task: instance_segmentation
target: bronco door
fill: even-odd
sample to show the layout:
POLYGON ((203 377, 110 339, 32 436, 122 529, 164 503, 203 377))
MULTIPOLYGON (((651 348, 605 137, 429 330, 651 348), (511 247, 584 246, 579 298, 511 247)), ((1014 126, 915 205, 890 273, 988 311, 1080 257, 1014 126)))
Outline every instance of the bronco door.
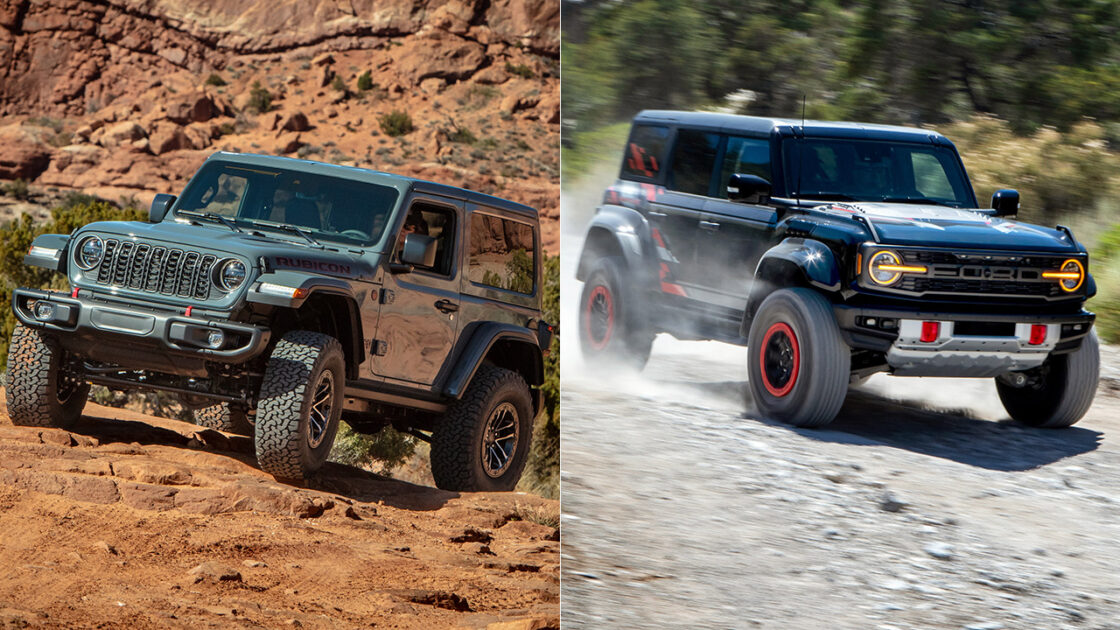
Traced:
POLYGON ((392 248, 391 261, 399 262, 405 234, 409 232, 418 232, 437 238, 436 263, 430 267, 415 266, 411 272, 386 274, 381 299, 380 315, 375 336, 377 340, 371 367, 374 374, 401 385, 430 386, 454 346, 459 332, 460 284, 460 252, 462 245, 463 205, 461 201, 430 195, 414 195, 410 202, 408 212, 392 248))

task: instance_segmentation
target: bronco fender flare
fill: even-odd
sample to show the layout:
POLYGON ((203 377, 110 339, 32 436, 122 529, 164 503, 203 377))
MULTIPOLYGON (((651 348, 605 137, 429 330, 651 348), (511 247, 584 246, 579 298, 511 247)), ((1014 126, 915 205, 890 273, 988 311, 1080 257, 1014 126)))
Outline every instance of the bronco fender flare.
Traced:
POLYGON ((828 246, 818 241, 790 236, 764 253, 757 265, 740 332, 745 337, 749 334, 750 324, 754 314, 768 294, 777 289, 789 286, 808 286, 831 293, 841 290, 841 273, 834 253, 828 246))
POLYGON ((520 373, 530 387, 534 405, 534 416, 540 409, 541 401, 539 392, 535 387, 542 384, 544 379, 543 357, 536 332, 523 326, 498 322, 476 322, 467 326, 461 335, 452 356, 453 360, 448 361, 438 377, 436 390, 453 399, 461 398, 481 364, 487 360, 501 367, 520 373))
POLYGON ((623 258, 634 280, 644 285, 655 282, 657 266, 650 261, 656 260, 656 248, 649 223, 641 213, 628 207, 607 204, 600 207, 588 226, 576 273, 576 279, 585 281, 596 259, 607 256, 618 256, 623 258))

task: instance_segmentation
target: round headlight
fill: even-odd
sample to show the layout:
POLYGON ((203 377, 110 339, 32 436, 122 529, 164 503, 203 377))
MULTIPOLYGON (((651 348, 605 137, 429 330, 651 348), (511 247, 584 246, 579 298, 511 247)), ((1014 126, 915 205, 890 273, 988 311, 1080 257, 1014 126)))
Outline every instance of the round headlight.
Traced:
POLYGON ((79 267, 84 270, 89 270, 95 267, 101 262, 104 252, 104 245, 102 239, 96 236, 90 236, 81 241, 77 249, 76 262, 79 267))
POLYGON ((869 259, 868 272, 871 279, 877 284, 885 286, 895 283, 900 279, 902 274, 894 268, 899 266, 901 261, 897 255, 891 251, 884 250, 876 253, 869 259))
POLYGON ((1083 265, 1079 260, 1073 259, 1068 259, 1063 264, 1059 274, 1053 274, 1059 279, 1059 283, 1062 289, 1067 292, 1072 292, 1077 290, 1081 285, 1084 279, 1085 274, 1083 265))
POLYGON ((218 278, 217 278, 219 286, 226 291, 233 291, 244 283, 246 276, 246 267, 241 261, 234 259, 228 259, 219 267, 218 278))

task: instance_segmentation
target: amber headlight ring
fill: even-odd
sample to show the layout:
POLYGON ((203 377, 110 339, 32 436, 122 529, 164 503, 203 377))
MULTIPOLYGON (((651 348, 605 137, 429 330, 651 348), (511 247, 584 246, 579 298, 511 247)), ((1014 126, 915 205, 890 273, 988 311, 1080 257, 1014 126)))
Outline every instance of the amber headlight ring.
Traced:
POLYGON ((910 265, 904 264, 901 258, 896 252, 889 250, 880 250, 868 257, 867 275, 874 284, 886 287, 897 283, 905 273, 918 273, 923 274, 929 271, 927 267, 919 265, 910 265))
POLYGON ((1084 266, 1079 260, 1070 258, 1064 261, 1058 271, 1047 271, 1042 273, 1042 277, 1046 279, 1054 279, 1058 280, 1059 286, 1064 292, 1071 293, 1077 291, 1084 284, 1085 274, 1084 266))

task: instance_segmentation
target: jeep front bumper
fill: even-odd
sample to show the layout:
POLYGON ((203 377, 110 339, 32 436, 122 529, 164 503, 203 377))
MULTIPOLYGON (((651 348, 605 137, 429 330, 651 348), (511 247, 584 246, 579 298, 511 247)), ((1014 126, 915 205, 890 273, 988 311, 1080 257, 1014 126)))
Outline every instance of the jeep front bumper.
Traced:
POLYGON ((882 351, 892 374, 914 376, 992 377, 1012 372, 1031 369, 1042 365, 1050 355, 1075 351, 1091 329, 1095 315, 1086 311, 1073 314, 994 314, 926 312, 897 309, 869 309, 837 305, 833 309, 845 340, 852 348, 882 351), (936 324, 928 326, 923 332, 923 324, 936 324))
POLYGON ((13 311, 22 324, 49 332, 66 349, 84 359, 114 364, 130 369, 149 369, 176 374, 197 375, 205 373, 205 362, 237 364, 246 362, 263 352, 269 340, 269 332, 266 328, 209 317, 188 315, 189 310, 180 312, 134 304, 113 303, 82 296, 17 287, 12 294, 13 311))

